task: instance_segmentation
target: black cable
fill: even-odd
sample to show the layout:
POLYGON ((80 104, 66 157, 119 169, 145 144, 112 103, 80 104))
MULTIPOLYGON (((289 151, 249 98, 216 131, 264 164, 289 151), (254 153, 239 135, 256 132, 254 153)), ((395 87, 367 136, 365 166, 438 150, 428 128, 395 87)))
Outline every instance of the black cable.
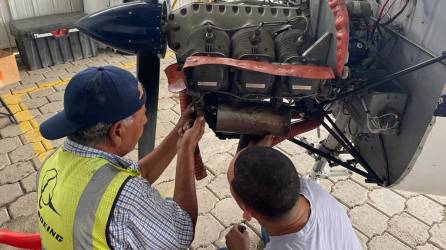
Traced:
POLYGON ((383 15, 383 17, 387 15, 389 15, 390 10, 391 10, 397 1, 395 1, 397 0, 393 1, 387 9, 387 10, 383 15))
MULTIPOLYGON (((375 32, 376 30, 379 25, 379 23, 382 19, 384 15, 383 13, 384 9, 387 5, 390 0, 387 0, 382 7, 382 8, 379 13, 379 17, 378 15, 377 19, 374 24, 371 32, 371 37, 370 37, 372 41, 373 45, 374 43, 374 38, 375 32)), ((396 2, 396 0, 393 0, 393 2, 396 2)))
POLYGON ((377 23, 381 26, 386 26, 388 25, 397 19, 404 11, 407 7, 409 3, 410 0, 406 0, 405 4, 404 5, 401 9, 397 14, 387 21, 383 23, 379 23, 379 22, 377 23))

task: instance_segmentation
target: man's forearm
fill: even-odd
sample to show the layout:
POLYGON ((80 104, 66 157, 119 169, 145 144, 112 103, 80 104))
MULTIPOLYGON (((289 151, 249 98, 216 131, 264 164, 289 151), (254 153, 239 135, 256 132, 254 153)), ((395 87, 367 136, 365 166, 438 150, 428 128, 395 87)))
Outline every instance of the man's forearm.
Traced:
POLYGON ((155 148, 152 152, 142 158, 138 163, 141 175, 151 183, 154 183, 159 177, 170 163, 175 155, 177 151, 176 146, 178 139, 178 129, 176 126, 166 137, 159 146, 155 148))
POLYGON ((190 215, 193 224, 195 229, 198 213, 198 207, 197 202, 195 181, 194 168, 194 151, 190 149, 179 150, 178 154, 175 183, 174 196, 173 198, 175 202, 190 215))

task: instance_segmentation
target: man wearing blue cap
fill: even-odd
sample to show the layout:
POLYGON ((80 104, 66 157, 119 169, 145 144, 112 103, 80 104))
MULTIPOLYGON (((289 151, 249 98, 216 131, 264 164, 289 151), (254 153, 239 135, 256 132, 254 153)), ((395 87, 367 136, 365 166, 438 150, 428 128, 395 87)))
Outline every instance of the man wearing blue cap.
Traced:
POLYGON ((193 126, 189 127, 191 108, 182 114, 178 123, 156 149, 137 163, 121 158, 133 149, 141 136, 146 122, 145 105, 146 96, 140 84, 129 72, 113 66, 106 66, 97 68, 88 68, 73 77, 65 90, 63 110, 41 124, 40 129, 42 136, 51 140, 67 137, 64 145, 59 148, 42 164, 37 181, 39 226, 43 249, 186 249, 192 241, 198 212, 195 186, 193 153, 204 131, 204 121, 202 117, 195 120, 193 126), (173 200, 166 200, 161 197, 158 191, 151 186, 170 163, 178 151, 178 157, 173 200))

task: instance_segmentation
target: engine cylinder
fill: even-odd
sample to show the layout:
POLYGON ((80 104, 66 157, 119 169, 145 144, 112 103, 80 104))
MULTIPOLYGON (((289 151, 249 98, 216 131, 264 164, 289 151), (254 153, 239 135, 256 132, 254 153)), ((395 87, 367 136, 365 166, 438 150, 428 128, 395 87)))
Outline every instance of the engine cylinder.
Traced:
MULTIPOLYGON (((189 36, 187 40, 188 47, 186 49, 185 57, 193 55, 203 55, 221 57, 229 57, 230 51, 230 39, 228 35, 225 31, 218 30, 209 25, 205 26, 201 26, 195 29, 189 36)), ((229 87, 228 72, 228 67, 220 65, 204 65, 195 67, 188 72, 188 87, 203 91, 216 91, 225 90, 229 87)))
MULTIPOLYGON (((275 60, 274 42, 268 32, 261 28, 248 28, 237 31, 232 38, 232 57, 237 59, 263 61, 271 62, 275 60)), ((266 74, 245 70, 239 70, 236 75, 236 79, 239 92, 244 94, 251 93, 259 93, 266 94, 271 93, 274 80, 274 76, 266 74)))
POLYGON ((277 58, 277 62, 290 63, 300 62, 300 57, 305 50, 311 45, 310 39, 303 35, 303 30, 295 29, 290 29, 279 34, 275 39, 275 43, 277 58))
MULTIPOLYGON (((304 35, 304 31, 299 29, 290 29, 279 34, 275 39, 275 44, 278 62, 294 64, 302 64, 302 54, 306 49, 310 47, 312 43, 311 39, 304 35)), ((314 79, 310 79, 290 77, 285 77, 287 78, 282 79, 281 86, 283 92, 292 94, 293 95, 307 95, 315 93, 318 89, 320 84, 320 80, 314 79)))

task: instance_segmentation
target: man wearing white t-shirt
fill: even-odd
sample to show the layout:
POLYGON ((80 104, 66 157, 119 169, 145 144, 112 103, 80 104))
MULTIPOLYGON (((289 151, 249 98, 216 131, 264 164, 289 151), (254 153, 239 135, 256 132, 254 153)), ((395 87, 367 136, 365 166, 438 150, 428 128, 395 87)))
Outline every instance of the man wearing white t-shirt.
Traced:
MULTIPOLYGON (((230 164, 228 171, 228 179, 232 195, 242 210, 244 219, 249 220, 253 217, 259 222, 269 237, 269 241, 264 248, 269 250, 306 249, 304 250, 329 249, 351 250, 362 249, 357 237, 352 228, 351 223, 344 209, 333 197, 314 181, 306 178, 300 178, 293 164, 288 157, 273 148, 256 146, 246 148, 236 155, 230 164)), ((241 232, 235 225, 226 236, 226 243, 229 250, 243 249, 249 249, 249 236, 247 231, 241 232)))

